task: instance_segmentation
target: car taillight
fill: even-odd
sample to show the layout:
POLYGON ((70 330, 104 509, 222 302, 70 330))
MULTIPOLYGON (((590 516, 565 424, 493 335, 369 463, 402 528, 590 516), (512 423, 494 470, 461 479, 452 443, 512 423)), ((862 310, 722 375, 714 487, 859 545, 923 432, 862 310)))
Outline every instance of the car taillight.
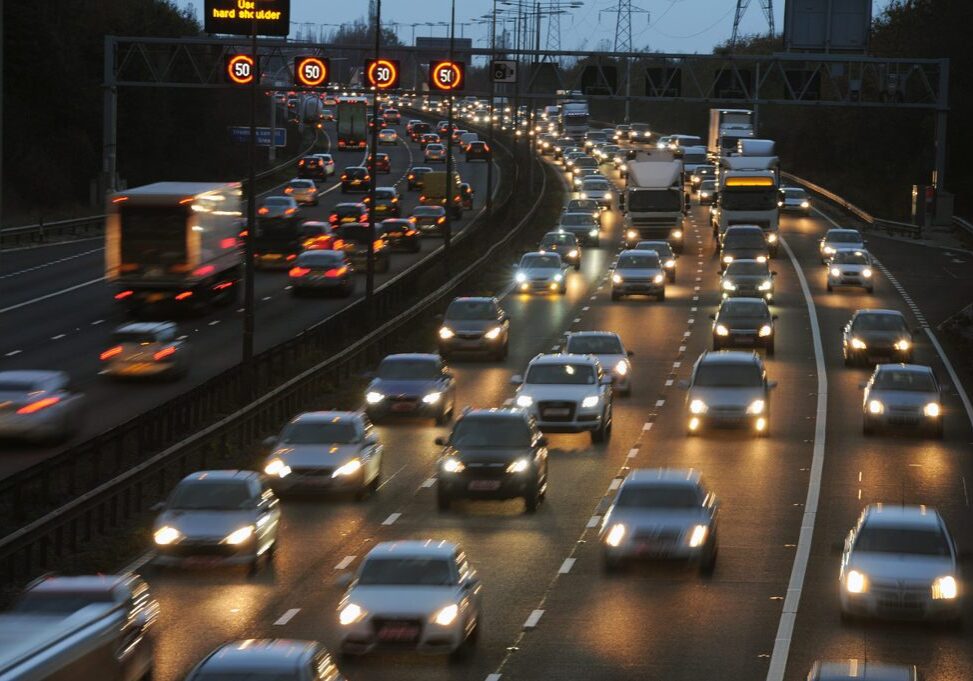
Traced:
POLYGON ((212 265, 205 265, 200 267, 193 271, 193 275, 202 277, 211 274, 215 271, 215 267, 212 265))
POLYGON ((330 223, 334 223, 338 222, 339 217, 336 213, 332 213, 329 217, 329 221, 330 223))
POLYGON ((53 397, 46 397, 26 405, 17 410, 17 414, 23 415, 35 413, 39 411, 59 403, 61 398, 52 396, 53 397))
POLYGON ((134 291, 130 290, 126 290, 118 293, 113 297, 117 300, 122 300, 133 295, 134 291))
POLYGON ((416 231, 413 229, 408 229, 405 231, 405 235, 408 236, 412 236, 416 234, 416 231))
POLYGON ((293 192, 293 188, 291 187, 286 187, 284 191, 285 194, 290 194, 293 192))
POLYGON ((306 275, 310 272, 310 269, 303 267, 297 266, 289 269, 289 276, 294 277, 302 277, 306 275))
POLYGON ((377 251, 383 248, 384 248, 385 244, 384 240, 380 239, 378 239, 374 241, 373 246, 373 250, 377 251))
POLYGON ((102 361, 106 361, 122 353, 123 349, 122 346, 115 346, 105 351, 100 354, 100 358, 102 361))
POLYGON ((490 151, 490 147, 488 145, 484 145, 482 148, 483 151, 490 151))
POLYGON ((266 207, 262 207, 258 210, 258 214, 265 215, 269 213, 269 209, 266 207))
POLYGON ((343 267, 330 269, 325 272, 325 277, 334 278, 340 277, 344 275, 347 271, 347 266, 341 266, 343 267))
POLYGON ((289 215, 295 213, 297 209, 293 208, 289 208, 285 210, 285 214, 289 215))
POLYGON ((220 241, 220 248, 225 249, 233 248, 237 246, 237 242, 235 238, 229 237, 231 238, 225 238, 220 241))
POLYGON ((439 223, 440 224, 445 222, 445 217, 440 217, 439 219, 438 217, 437 223, 439 223))
POLYGON ((156 361, 160 361, 172 355, 176 352, 176 348, 173 346, 169 346, 158 351, 153 354, 153 359, 156 361))
POLYGON ((365 182, 366 181, 370 180, 370 175, 367 175, 367 174, 362 178, 365 182))
POLYGON ((175 300, 179 301, 187 299, 193 296, 193 292, 189 291, 185 291, 180 293, 175 296, 175 300))
POLYGON ((420 202, 424 202, 426 200, 426 196, 421 194, 419 198, 420 202))
POLYGON ((344 181, 346 181, 348 178, 347 174, 342 174, 341 176, 341 180, 344 181))

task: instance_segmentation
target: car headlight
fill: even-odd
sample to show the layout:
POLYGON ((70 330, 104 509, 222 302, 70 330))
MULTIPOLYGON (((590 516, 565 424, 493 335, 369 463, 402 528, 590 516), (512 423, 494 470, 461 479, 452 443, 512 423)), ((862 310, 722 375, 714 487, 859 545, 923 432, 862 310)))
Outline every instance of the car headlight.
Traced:
POLYGON ((768 234, 767 239, 768 243, 774 243, 777 241, 778 237, 776 234, 768 234))
POLYGON ((957 598, 958 592, 958 586, 954 576, 944 576, 938 578, 933 582, 932 589, 932 595, 933 599, 942 599, 951 600, 957 598))
POLYGON ((443 471, 450 473, 458 473, 465 470, 465 464, 454 458, 445 458, 442 464, 443 471))
POLYGON ((490 340, 496 340, 500 335, 503 327, 498 326, 491 329, 484 334, 484 337, 490 340))
POLYGON ((825 245, 823 249, 823 252, 828 255, 832 255, 836 252, 834 247, 825 245))
POLYGON ((362 620, 366 616, 367 612, 362 608, 356 604, 352 603, 348 603, 339 611, 339 621, 341 625, 346 626, 353 624, 362 620))
POLYGON ((272 476, 277 476, 281 478, 286 477, 291 471, 290 467, 280 458, 274 458, 267 463, 264 469, 265 474, 272 476))
POLYGON ((758 333, 760 337, 766 337, 772 335, 772 328, 770 324, 765 324, 760 328, 758 333))
POLYGON ((703 414, 707 412, 708 408, 706 404, 702 400, 698 399, 695 399, 690 402, 689 408, 692 414, 703 414))
POLYGON ((924 415, 928 417, 938 417, 941 412, 941 408, 939 404, 934 402, 930 402, 925 405, 923 409, 924 415))
POLYGON ((561 282, 563 279, 563 275, 561 274, 555 274, 553 278, 554 282, 561 282))
POLYGON ((664 279, 664 277, 662 274, 658 274, 653 277, 653 281, 655 284, 659 284, 663 283, 664 279))
POLYGON ((506 473, 521 473, 527 471, 530 466, 529 460, 525 458, 518 458, 506 467, 506 473))
POLYGON ((587 193, 585 192, 581 192, 579 195, 581 199, 587 199, 587 193))
POLYGON ((422 397, 422 402, 426 404, 434 404, 438 403, 442 396, 440 392, 432 392, 427 394, 422 397))
POLYGON ((612 273, 612 282, 616 284, 619 284, 623 282, 623 278, 620 274, 616 273, 612 273))
POLYGON ((769 280, 765 280, 758 285, 758 290, 762 291, 766 291, 770 290, 772 286, 772 282, 769 280))
POLYGON ((883 403, 878 400, 870 400, 868 403, 868 409, 869 413, 877 415, 884 413, 884 407, 883 403))
POLYGON ((171 544, 182 538, 182 533, 178 530, 169 526, 164 526, 155 531, 154 536, 154 540, 157 545, 163 546, 171 544))
POLYGON ((627 170, 627 166, 625 163, 621 163, 619 166, 619 170, 622 171, 623 171, 627 170))
POLYGON ((635 239, 639 236, 637 231, 633 230, 628 230, 626 233, 626 238, 631 239, 635 239))
POLYGON ((720 336, 728 336, 729 332, 728 328, 722 324, 717 324, 715 328, 716 334, 720 336))
POLYGON ((533 402, 532 396, 524 395, 517 395, 515 402, 516 406, 523 408, 526 408, 532 406, 533 402))
POLYGON ((603 196, 604 199, 610 199, 612 198, 612 194, 610 191, 606 191, 603 196))
POLYGON ((598 395, 592 395, 584 398, 581 403, 581 408, 592 408, 598 405, 600 398, 598 395))
POLYGON ((704 525, 695 525, 689 537, 689 546, 693 548, 698 548, 704 543, 708 535, 708 526, 704 525))
POLYGON ((620 523, 615 523, 611 528, 607 534, 605 540, 606 544, 612 547, 618 547, 621 543, 626 533, 626 529, 624 525, 620 523))
POLYGON ((629 368, 628 362, 625 360, 621 360, 614 366, 614 372, 622 376, 627 375, 629 368))
POLYGON ((809 208, 810 205, 808 201, 802 201, 800 205, 800 207, 805 209, 809 208))
POLYGON ((868 582, 866 576, 862 573, 856 570, 850 570, 846 576, 845 583, 845 588, 849 593, 856 594, 865 593, 868 589, 868 582))
POLYGON ((527 275, 522 272, 518 272, 515 276, 515 281, 519 283, 523 283, 527 281, 527 275))
POLYGON ((748 414, 763 414, 766 406, 764 400, 760 399, 756 399, 748 406, 746 410, 748 414))
POLYGON ((900 351, 905 351, 909 350, 911 346, 911 342, 906 339, 902 339, 893 344, 894 349, 900 351))
POLYGON ((763 255, 760 255, 756 257, 756 261, 759 263, 764 263, 767 261, 767 257, 763 255))
POLYGON ((577 249, 572 249, 572 250, 568 252, 567 256, 570 258, 574 258, 578 257, 579 253, 577 249))
POLYGON ((852 348, 861 350, 866 349, 867 345, 864 341, 856 337, 852 337, 850 341, 852 348))
POLYGON ((862 269, 861 273, 864 278, 869 278, 872 276, 872 272, 870 268, 866 268, 862 269))
POLYGON ((598 237, 599 233, 598 229, 592 228, 594 229, 589 230, 589 237, 595 238, 598 237))
POLYGON ((444 326, 439 329, 439 337, 442 339, 448 339, 453 338, 455 334, 450 328, 444 326))
POLYGON ((331 477, 335 478, 352 475, 358 472, 362 466, 360 460, 356 458, 354 458, 334 470, 331 477))
POLYGON ((675 260, 671 259, 664 261, 664 267, 669 269, 674 268, 675 264, 675 260))
POLYGON ((723 257, 723 262, 727 264, 732 263, 734 258, 730 255, 727 255, 723 257))
POLYGON ((831 268, 830 273, 832 276, 837 277, 841 275, 841 272, 839 268, 835 267, 831 268))
POLYGON ((223 543, 234 545, 239 545, 249 540, 254 534, 254 527, 251 525, 247 525, 236 530, 225 537, 223 543))
POLYGON ((459 607, 455 604, 451 604, 444 607, 434 614, 433 620, 437 625, 444 626, 449 626, 457 619, 459 607))
POLYGON ((710 196, 710 192, 706 191, 701 191, 700 193, 700 197, 703 198, 709 198, 710 196))
POLYGON ((737 286, 730 281, 724 281, 722 285, 723 290, 731 291, 736 290, 737 286))
POLYGON ((682 230, 676 229, 671 232, 671 234, 672 238, 676 239, 680 239, 684 236, 682 230))
POLYGON ((385 396, 381 393, 374 391, 369 391, 366 395, 366 402, 369 404, 376 404, 382 401, 385 396))

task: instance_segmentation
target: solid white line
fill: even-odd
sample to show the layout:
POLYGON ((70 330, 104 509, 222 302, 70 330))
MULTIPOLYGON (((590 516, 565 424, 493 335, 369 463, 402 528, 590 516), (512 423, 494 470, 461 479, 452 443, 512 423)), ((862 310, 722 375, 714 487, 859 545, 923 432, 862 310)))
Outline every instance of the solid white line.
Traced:
POLYGON ((930 328, 926 326, 925 331, 940 357, 948 372, 959 396, 964 406, 969 421, 973 426, 973 407, 966 391, 940 343, 930 328))
POLYGON ((586 525, 587 528, 592 528, 597 527, 601 520, 601 516, 597 515, 592 515, 589 519, 586 525))
POLYGON ((396 512, 389 515, 382 523, 382 525, 392 525, 401 517, 401 513, 396 512))
MULTIPOLYGON (((58 264, 82 257, 104 250, 104 246, 94 249, 51 261, 32 267, 6 274, 0 275, 0 279, 4 279, 35 271, 58 264)), ((61 246, 65 243, 74 243, 72 242, 59 242, 61 246)))
POLYGON ((5 356, 10 357, 14 356, 21 353, 22 351, 18 349, 19 350, 14 350, 9 352, 5 354, 5 356))
POLYGON ((614 478, 610 483, 609 488, 608 488, 610 492, 616 491, 620 486, 621 482, 621 478, 614 478))
POLYGON ((638 448, 632 448, 634 449, 630 449, 628 453, 627 458, 634 458, 638 456, 639 450, 638 448))
POLYGON ((51 340, 58 340, 63 338, 67 335, 63 333, 51 337, 51 340))
POLYGON ((648 423, 644 423, 642 430, 645 431, 649 431, 653 428, 653 423, 651 422, 646 422, 648 423))
POLYGON ((12 311, 24 307, 67 293, 104 281, 103 276, 95 279, 70 287, 57 291, 1 309, 0 314, 12 311))
POLYGON ((528 629, 535 628, 540 620, 544 613, 544 610, 533 610, 525 622, 522 628, 528 629))
POLYGON ((350 566, 354 561, 356 557, 355 555, 346 555, 343 559, 336 564, 334 568, 336 570, 343 570, 350 566))
POLYGON ((502 675, 497 673, 492 673, 488 675, 487 676, 485 680, 486 681, 499 681, 502 677, 502 675))
POLYGON ((783 681, 803 586, 809 560, 823 473, 827 420, 827 400, 828 384, 820 330, 815 305, 805 275, 793 252, 782 237, 780 242, 784 247, 797 275, 807 307, 811 327, 817 377, 817 398, 812 460, 808 486, 798 544, 767 675, 767 681, 783 681))
POLYGON ((558 574, 566 574, 570 572, 572 568, 576 561, 576 558, 566 558, 559 569, 558 574))
POLYGON ((293 608, 288 610, 284 613, 274 623, 274 625, 282 626, 287 624, 295 616, 300 612, 300 608, 293 608))
POLYGON ((429 478, 424 481, 421 485, 422 488, 430 488, 434 486, 436 482, 436 478, 429 478))
POLYGON ((93 326, 98 325, 102 323, 104 323, 105 320, 104 319, 101 319, 91 322, 92 327, 93 326))

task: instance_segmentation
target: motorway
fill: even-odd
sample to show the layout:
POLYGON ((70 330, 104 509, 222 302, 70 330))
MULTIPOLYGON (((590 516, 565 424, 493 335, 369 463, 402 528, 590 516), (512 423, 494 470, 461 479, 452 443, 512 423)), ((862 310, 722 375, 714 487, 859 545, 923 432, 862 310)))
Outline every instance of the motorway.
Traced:
MULTIPOLYGON (((69 443, 55 447, 36 447, 13 442, 0 444, 0 478, 41 461, 74 442, 81 442, 183 393, 238 362, 243 313, 242 307, 219 308, 210 315, 179 320, 181 332, 191 341, 194 360, 190 376, 175 383, 114 383, 101 378, 99 354, 107 347, 112 329, 126 319, 113 299, 114 289, 104 281, 104 239, 98 238, 4 252, 0 284, 0 324, 4 330, 0 345, 0 370, 25 369, 56 369, 68 372, 78 388, 86 394, 87 414, 85 427, 69 443)), ((289 339, 350 303, 348 299, 320 298, 294 300, 288 293, 287 271, 257 271, 255 279, 256 327, 255 347, 257 352, 289 339)), ((404 141, 404 120, 399 145, 379 147, 391 156, 391 174, 378 176, 378 187, 399 183, 405 217, 418 202, 418 191, 407 192, 404 175, 411 165, 424 165, 418 144, 404 141)), ((359 201, 362 194, 341 194, 337 178, 344 166, 360 164, 365 158, 361 151, 335 152, 336 175, 320 185, 320 206, 306 206, 301 210, 305 219, 326 221, 330 208, 338 202, 359 201)), ((460 155, 455 166, 464 180, 472 183, 475 194, 475 208, 453 224, 454 233, 462 230, 481 209, 486 196, 487 168, 484 162, 466 163, 460 155)), ((419 254, 396 253, 389 274, 375 274, 377 286, 440 247, 441 239, 425 239, 419 254)), ((356 296, 364 295, 364 274, 357 283, 356 296)), ((327 123, 325 132, 333 136, 335 124, 327 123)), ((282 184, 264 194, 279 193, 282 184)))
MULTIPOLYGON (((611 303, 606 276, 620 237, 620 212, 605 217, 610 236, 600 249, 586 249, 581 271, 569 273, 566 296, 505 295, 502 303, 512 319, 510 353, 505 362, 454 362, 459 405, 497 406, 513 395, 507 380, 539 352, 549 351, 566 329, 606 329, 618 332, 634 355, 632 396, 615 400, 613 437, 606 445, 591 445, 587 435, 552 435, 548 498, 536 515, 524 515, 520 501, 460 504, 444 515, 435 509, 434 438, 447 432, 428 423, 405 422, 378 427, 385 448, 384 481, 378 494, 362 504, 341 500, 285 500, 281 541, 273 566, 248 580, 241 572, 162 571, 144 568, 162 608, 156 679, 180 680, 195 662, 224 641, 255 637, 315 638, 335 650, 340 575, 354 568, 375 542, 409 538, 440 538, 461 543, 484 583, 484 611, 478 651, 463 663, 412 655, 383 655, 340 662, 348 679, 604 680, 803 680, 813 660, 855 657, 917 665, 928 679, 966 679, 973 664, 971 634, 927 624, 840 623, 838 611, 838 555, 831 546, 842 540, 865 504, 882 501, 930 504, 942 511, 961 549, 973 547, 968 488, 973 482, 971 420, 954 387, 946 397, 946 432, 944 440, 861 435, 861 382, 868 371, 843 367, 839 331, 855 308, 896 307, 921 324, 889 275, 878 279, 874 294, 826 291, 816 241, 831 224, 824 216, 782 218, 786 246, 776 261, 777 354, 765 361, 770 379, 780 382, 771 399, 770 437, 760 440, 730 430, 687 439, 679 379, 688 378, 694 359, 712 345, 709 318, 718 301, 718 267, 705 208, 694 205, 676 283, 670 285, 665 303, 635 299, 611 303), (712 578, 677 565, 649 565, 606 576, 601 569, 595 527, 621 477, 630 467, 696 467, 721 500, 719 560, 712 578), (809 487, 821 494, 816 509, 805 509, 809 487)), ((870 236, 876 254, 915 277, 939 264, 937 252, 911 263, 900 244, 870 236)), ((949 374, 928 336, 919 335, 914 362, 931 364, 942 380, 949 374)), ((971 299, 973 279, 957 278, 949 292, 954 300, 971 299)), ((967 599, 963 615, 973 617, 973 600, 967 599)), ((433 351, 431 337, 417 351, 433 351)), ((936 295, 923 288, 919 300, 936 295)))

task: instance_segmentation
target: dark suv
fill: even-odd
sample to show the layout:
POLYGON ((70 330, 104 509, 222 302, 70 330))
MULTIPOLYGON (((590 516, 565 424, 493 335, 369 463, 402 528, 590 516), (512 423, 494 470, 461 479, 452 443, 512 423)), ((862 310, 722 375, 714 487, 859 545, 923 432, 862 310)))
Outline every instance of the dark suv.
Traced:
POLYGON ((465 150, 466 156, 466 161, 477 160, 477 159, 481 160, 490 161, 492 157, 492 152, 488 144, 483 141, 472 141, 465 150))
POLYGON ((439 353, 446 360, 455 352, 485 352, 497 360, 505 359, 508 351, 509 331, 509 317, 500 306, 496 298, 488 297, 459 297, 452 301, 443 316, 442 324, 438 332, 439 353))
POLYGON ((479 409, 466 411, 455 424, 449 438, 437 438, 436 443, 445 447, 437 465, 437 504, 440 511, 449 510, 454 499, 501 499, 524 498, 526 513, 534 513, 546 494, 548 478, 548 460, 547 441, 529 415, 520 409, 479 409))
POLYGON ((363 192, 367 192, 369 189, 370 176, 367 168, 360 166, 349 166, 344 169, 341 176, 341 193, 348 193, 352 191, 363 192))
POLYGON ((298 162, 298 178, 303 179, 326 180, 327 176, 325 165, 322 159, 315 156, 307 156, 302 158, 298 162))

